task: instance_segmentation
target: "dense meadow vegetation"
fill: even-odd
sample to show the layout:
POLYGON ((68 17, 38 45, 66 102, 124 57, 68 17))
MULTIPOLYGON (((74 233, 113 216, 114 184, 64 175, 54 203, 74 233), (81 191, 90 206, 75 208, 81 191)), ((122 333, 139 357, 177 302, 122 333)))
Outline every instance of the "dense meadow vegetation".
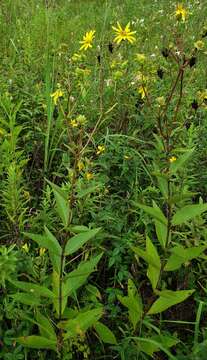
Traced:
POLYGON ((0 9, 0 176, 0 215, 1 219, 0 242, 0 359, 11 360, 57 359, 62 360, 102 359, 141 360, 206 360, 207 346, 207 0, 188 0, 178 3, 172 0, 1 0, 0 9))

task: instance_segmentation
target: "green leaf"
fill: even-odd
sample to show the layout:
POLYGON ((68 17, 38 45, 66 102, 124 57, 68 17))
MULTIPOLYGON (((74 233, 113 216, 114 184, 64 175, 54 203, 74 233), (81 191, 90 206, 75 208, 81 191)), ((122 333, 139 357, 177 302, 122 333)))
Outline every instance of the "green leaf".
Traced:
POLYGON ((156 220, 154 220, 156 233, 157 237, 158 240, 163 249, 165 249, 166 245, 167 235, 167 225, 165 225, 162 223, 156 220))
POLYGON ((105 325, 103 323, 99 322, 97 322, 94 326, 95 329, 98 334, 99 338, 105 343, 111 344, 113 345, 117 344, 116 338, 112 331, 105 325))
POLYGON ((69 204, 68 197, 65 191, 63 191, 60 187, 53 183, 48 180, 47 181, 50 185, 51 186, 55 197, 57 209, 57 212, 61 219, 64 226, 65 227, 67 227, 69 222, 70 209, 69 204))
POLYGON ((185 249, 183 246, 179 245, 178 245, 170 250, 172 254, 171 255, 167 262, 167 263, 164 269, 166 271, 173 271, 178 269, 184 264, 195 258, 199 257, 207 247, 207 246, 201 246, 193 247, 185 249))
POLYGON ((35 306, 39 306, 41 303, 41 301, 39 297, 34 297, 34 295, 33 294, 21 293, 16 293, 18 294, 10 295, 13 299, 14 301, 19 302, 26 305, 35 306))
POLYGON ((156 175, 159 187, 160 190, 164 198, 167 199, 168 197, 168 179, 166 174, 163 174, 157 171, 159 171, 158 167, 157 170, 155 174, 156 175))
POLYGON ((45 297, 53 299, 54 297, 54 295, 52 291, 51 291, 47 288, 43 286, 37 285, 33 283, 26 282, 20 281, 10 280, 11 283, 15 286, 20 289, 28 292, 33 295, 33 296, 38 298, 42 296, 43 297, 45 297))
POLYGON ((97 298, 97 299, 101 300, 102 298, 101 294, 97 287, 94 286, 90 284, 89 283, 86 287, 86 291, 93 297, 97 298))
POLYGON ((76 235, 69 239, 66 245, 64 255, 70 255, 77 251, 78 250, 88 241, 92 238, 99 232, 101 228, 95 228, 97 229, 88 230, 76 235))
POLYGON ((62 198, 67 201, 68 197, 68 193, 57 185, 53 183, 47 179, 46 178, 47 183, 52 187, 53 191, 57 192, 62 198))
POLYGON ((172 219, 172 225, 180 225, 202 214, 203 212, 207 211, 207 203, 203 204, 199 204, 189 205, 185 206, 177 211, 174 215, 172 219))
POLYGON ((80 287, 85 283, 88 277, 95 269, 103 254, 104 253, 101 253, 88 261, 80 263, 77 269, 74 270, 67 275, 66 274, 65 279, 63 283, 64 285, 64 296, 66 297, 71 295, 80 287))
POLYGON ((103 313, 103 309, 104 308, 100 307, 99 308, 86 311, 78 314, 76 318, 65 321, 59 322, 58 327, 63 329, 67 331, 65 335, 64 334, 64 339, 68 339, 67 338, 76 336, 87 331, 89 327, 94 326, 101 317, 102 317, 103 313))
POLYGON ((165 347, 165 349, 171 348, 171 347, 176 345, 179 341, 177 338, 172 337, 164 335, 156 335, 151 337, 148 339, 152 341, 150 342, 146 342, 142 340, 146 340, 145 339, 137 341, 139 349, 143 352, 149 355, 149 356, 153 356, 154 352, 156 352, 160 351, 161 348, 165 347))
POLYGON ((69 207, 69 201, 64 199, 64 197, 60 195, 60 193, 53 189, 54 194, 56 202, 58 215, 59 215, 65 228, 67 228, 69 221, 70 208, 69 207))
POLYGON ((134 204, 136 205, 150 215, 155 219, 159 221, 165 225, 167 224, 167 220, 163 213, 158 206, 157 206, 154 201, 153 205, 155 206, 151 207, 138 203, 134 204))
POLYGON ((82 225, 71 225, 70 227, 70 231, 76 233, 81 233, 86 231, 86 232, 90 229, 86 226, 82 225))
POLYGON ((46 338, 40 336, 32 335, 30 336, 25 336, 17 338, 16 341, 26 347, 38 349, 47 349, 56 350, 56 345, 57 345, 56 341, 46 338))
POLYGON ((53 291, 55 295, 53 302, 54 307, 58 315, 58 317, 62 316, 63 313, 67 304, 67 302, 68 296, 64 293, 66 293, 64 282, 62 284, 62 294, 61 303, 62 301, 61 308, 61 314, 59 313, 60 309, 60 303, 59 305, 60 299, 60 292, 59 294, 60 288, 59 286, 60 282, 60 274, 55 271, 53 271, 52 278, 53 291))
POLYGON ((56 341, 56 334, 50 320, 44 316, 38 311, 36 317, 36 319, 38 323, 40 333, 42 337, 49 338, 56 341))
POLYGON ((183 155, 179 156, 175 162, 171 163, 170 168, 171 172, 175 173, 176 172, 182 168, 184 164, 192 155, 194 151, 194 147, 193 149, 187 150, 183 155))
POLYGON ((47 227, 46 226, 44 227, 50 247, 49 250, 51 261, 55 270, 58 272, 60 272, 60 267, 61 259, 62 249, 58 241, 55 236, 51 233, 47 227))
POLYGON ((168 290, 164 290, 159 292, 159 297, 152 305, 147 314, 155 314, 160 313, 164 311, 172 306, 182 302, 188 298, 190 296, 191 296, 194 291, 195 290, 186 290, 174 291, 168 290))
POLYGON ((45 234, 41 234, 25 233, 25 235, 35 242, 41 247, 48 249, 50 257, 50 259, 55 270, 59 272, 60 268, 60 264, 61 254, 62 250, 60 245, 58 241, 47 228, 46 226, 45 228, 45 234))
POLYGON ((147 262, 149 266, 148 265, 147 275, 152 285, 153 289, 155 289, 157 285, 159 278, 160 274, 161 264, 160 258, 157 252, 156 248, 148 237, 146 239, 146 251, 142 250, 137 247, 132 247, 133 251, 137 254, 147 262))
POLYGON ((134 330, 136 329, 137 324, 140 320, 142 316, 143 308, 142 301, 140 296, 134 284, 130 278, 128 281, 128 296, 122 297, 124 296, 117 295, 118 299, 121 303, 123 305, 128 308, 129 315, 129 319, 133 326, 134 330))
POLYGON ((147 237, 146 240, 146 250, 147 254, 151 256, 153 259, 153 264, 149 263, 149 266, 147 271, 147 275, 151 283, 153 290, 156 289, 157 284, 159 280, 161 267, 161 263, 160 258, 157 252, 156 248, 151 241, 149 237, 147 237), (153 265, 156 264, 156 266, 153 265))

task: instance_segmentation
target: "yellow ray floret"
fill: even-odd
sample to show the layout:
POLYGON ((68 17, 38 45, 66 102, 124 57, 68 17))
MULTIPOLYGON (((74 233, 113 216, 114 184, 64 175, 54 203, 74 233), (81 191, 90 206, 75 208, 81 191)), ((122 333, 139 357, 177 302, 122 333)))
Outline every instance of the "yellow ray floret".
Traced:
POLYGON ((90 30, 92 31, 86 32, 87 33, 83 36, 83 40, 79 42, 81 43, 79 44, 82 44, 82 47, 81 45, 80 50, 87 50, 88 48, 92 48, 92 44, 93 40, 95 37, 95 30, 90 30))
POLYGON ((180 19, 184 22, 186 20, 187 14, 187 10, 182 6, 183 5, 179 3, 176 8, 175 16, 176 16, 178 20, 180 19))
POLYGON ((115 32, 116 33, 116 37, 114 39, 114 43, 115 41, 118 45, 122 40, 126 40, 132 43, 136 41, 136 38, 132 35, 136 33, 136 31, 131 31, 130 28, 130 22, 127 24, 125 28, 122 28, 122 27, 118 21, 117 23, 117 27, 112 26, 112 28, 115 32))
POLYGON ((64 95, 62 90, 61 89, 57 89, 54 93, 51 94, 51 96, 53 99, 55 105, 57 105, 58 99, 64 95))

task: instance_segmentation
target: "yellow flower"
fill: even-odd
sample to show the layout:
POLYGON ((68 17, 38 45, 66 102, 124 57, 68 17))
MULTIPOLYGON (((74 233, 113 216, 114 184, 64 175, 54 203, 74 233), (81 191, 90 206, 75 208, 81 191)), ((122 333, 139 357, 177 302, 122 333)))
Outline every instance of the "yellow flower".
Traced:
POLYGON ((79 44, 82 44, 82 47, 81 45, 80 50, 87 50, 88 48, 92 48, 92 44, 93 40, 95 37, 95 30, 90 30, 92 31, 86 32, 87 33, 83 36, 83 40, 79 42, 81 43, 79 44))
POLYGON ((170 159, 169 157, 169 162, 172 163, 173 163, 178 159, 174 156, 173 155, 170 159))
POLYGON ((131 159, 130 158, 130 156, 126 155, 124 155, 124 159, 127 160, 131 159))
POLYGON ((63 93, 61 89, 57 89, 54 93, 51 94, 51 96, 53 99, 55 105, 57 105, 58 99, 63 96, 63 93))
POLYGON ((29 251, 29 247, 27 243, 25 243, 22 247, 22 248, 27 254, 29 251))
POLYGON ((177 20, 182 20, 184 22, 186 20, 187 14, 187 10, 182 6, 183 5, 179 3, 176 8, 175 17, 176 15, 177 20))
POLYGON ((85 175, 86 178, 89 182, 89 180, 93 179, 93 174, 91 172, 87 172, 85 175))
POLYGON ((198 50, 202 50, 204 46, 204 42, 202 40, 198 40, 198 41, 194 43, 195 48, 198 50))
POLYGON ((146 96, 146 88, 144 86, 140 86, 138 89, 138 93, 140 94, 142 99, 146 96))
POLYGON ((78 127, 78 123, 77 120, 73 119, 71 120, 69 121, 71 122, 69 122, 72 127, 74 128, 78 127))
POLYGON ((136 31, 131 31, 130 28, 130 22, 127 24, 125 28, 122 28, 119 22, 117 22, 117 28, 113 26, 112 27, 112 28, 115 32, 116 33, 116 37, 114 39, 114 43, 115 41, 118 45, 122 40, 126 40, 132 43, 136 41, 135 37, 132 35, 136 33, 136 31))
POLYGON ((104 152, 105 152, 105 146, 103 145, 99 145, 97 149, 96 154, 98 155, 104 152))
POLYGON ((46 248, 40 248, 39 251, 39 255, 42 256, 43 256, 46 251, 46 248))
POLYGON ((83 162, 82 161, 78 161, 77 166, 77 167, 79 171, 79 172, 83 170, 84 168, 85 167, 83 162))
POLYGON ((198 93, 198 97, 202 102, 206 100, 207 100, 207 89, 206 89, 202 91, 199 91, 198 93))

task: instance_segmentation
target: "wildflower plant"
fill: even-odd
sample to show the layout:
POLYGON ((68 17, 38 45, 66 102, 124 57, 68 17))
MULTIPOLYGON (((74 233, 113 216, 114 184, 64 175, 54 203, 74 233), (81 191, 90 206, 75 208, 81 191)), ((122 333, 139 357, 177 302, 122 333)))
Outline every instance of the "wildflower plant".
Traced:
POLYGON ((171 359, 199 357, 206 342, 205 326, 206 266, 206 139, 207 129, 206 124, 207 94, 205 81, 206 39, 207 35, 202 2, 180 3, 161 1, 140 1, 139 8, 132 0, 97 3, 88 1, 72 2, 61 1, 61 6, 50 0, 28 7, 20 2, 8 4, 3 0, 0 25, 3 40, 0 79, 3 94, 0 98, 1 210, 2 228, 1 241, 9 250, 0 251, 0 264, 3 270, 0 307, 2 319, 0 357, 6 358, 77 359, 121 358, 142 360, 163 357, 171 359), (69 11, 72 15, 68 21, 62 21, 69 11))

